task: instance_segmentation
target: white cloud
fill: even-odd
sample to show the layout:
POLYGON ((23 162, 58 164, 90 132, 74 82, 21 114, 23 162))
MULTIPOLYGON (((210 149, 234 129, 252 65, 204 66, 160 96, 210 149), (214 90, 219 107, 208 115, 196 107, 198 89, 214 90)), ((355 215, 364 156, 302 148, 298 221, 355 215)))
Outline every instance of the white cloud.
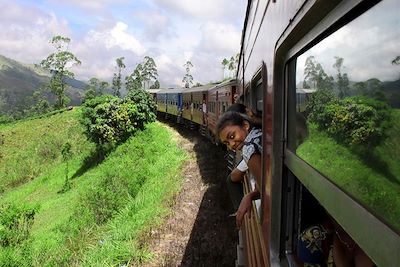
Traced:
POLYGON ((2 30, 0 32, 0 54, 25 63, 37 63, 46 57, 53 49, 49 42, 54 35, 70 35, 70 30, 67 21, 58 19, 54 13, 45 13, 34 7, 30 6, 23 6, 11 3, 0 3, 0 26, 2 30))
POLYGON ((162 86, 179 85, 185 72, 183 65, 187 60, 191 60, 195 66, 192 71, 195 80, 204 83, 222 78, 221 59, 238 53, 242 21, 246 6, 244 2, 222 0, 214 2, 209 0, 199 1, 183 1, 155 0, 151 1, 105 0, 101 1, 53 0, 36 1, 29 5, 26 1, 3 4, 0 0, 0 54, 27 63, 37 63, 54 50, 49 41, 54 35, 64 35, 72 39, 69 49, 83 64, 73 68, 76 78, 84 80, 94 77, 104 80, 110 80, 115 70, 115 58, 125 57, 126 74, 130 73, 145 55, 153 57, 158 67, 159 77, 162 86))
POLYGON ((233 25, 218 23, 208 22, 201 27, 202 39, 200 44, 200 48, 202 48, 202 51, 210 52, 214 54, 224 54, 233 55, 239 52, 240 46, 241 31, 232 26, 233 25))
POLYGON ((245 1, 219 0, 218 1, 212 0, 195 0, 187 1, 165 0, 154 0, 154 2, 164 9, 179 15, 186 17, 191 17, 192 19, 209 20, 211 19, 216 20, 232 20, 237 17, 244 16, 245 12, 245 8, 242 10, 237 7, 241 6, 245 7, 245 1))
MULTIPOLYGON (((122 22, 118 22, 109 32, 100 33, 101 38, 103 36, 106 47, 109 49, 115 46, 117 46, 125 50, 129 50, 139 55, 143 55, 146 50, 135 37, 127 32, 128 25, 122 22)), ((94 36, 99 36, 97 33, 94 33, 94 36)))

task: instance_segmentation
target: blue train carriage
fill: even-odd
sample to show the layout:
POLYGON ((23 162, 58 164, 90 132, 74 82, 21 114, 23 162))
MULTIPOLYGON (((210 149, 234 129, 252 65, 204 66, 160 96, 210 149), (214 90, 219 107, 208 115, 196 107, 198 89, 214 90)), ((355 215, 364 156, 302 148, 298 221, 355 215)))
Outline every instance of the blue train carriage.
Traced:
POLYGON ((182 117, 184 122, 189 128, 193 129, 197 129, 205 123, 203 116, 202 107, 203 99, 207 106, 207 99, 208 99, 207 95, 208 89, 215 85, 213 82, 209 84, 190 88, 186 89, 183 93, 183 106, 182 117))
MULTIPOLYGON (((242 37, 241 48, 237 77, 239 90, 244 92, 245 104, 255 109, 261 104, 263 113, 263 131, 262 180, 259 186, 261 194, 261 205, 250 219, 246 217, 242 231, 243 256, 238 255, 238 261, 247 266, 304 266, 309 264, 327 266, 327 261, 334 261, 337 266, 400 266, 400 187, 399 148, 400 111, 399 107, 400 29, 400 2, 396 0, 377 1, 349 0, 343 1, 335 0, 319 1, 292 0, 288 1, 248 1, 242 37), (333 250, 328 246, 333 243, 333 250)), ((245 183, 246 192, 252 190, 249 184, 245 183)))
POLYGON ((160 89, 155 93, 156 97, 157 109, 158 115, 163 116, 165 116, 167 108, 167 90, 169 89, 160 89))
POLYGON ((166 118, 174 120, 179 123, 181 122, 182 115, 183 101, 183 97, 182 95, 185 90, 185 88, 174 88, 170 89, 166 89, 165 91, 166 95, 166 118))

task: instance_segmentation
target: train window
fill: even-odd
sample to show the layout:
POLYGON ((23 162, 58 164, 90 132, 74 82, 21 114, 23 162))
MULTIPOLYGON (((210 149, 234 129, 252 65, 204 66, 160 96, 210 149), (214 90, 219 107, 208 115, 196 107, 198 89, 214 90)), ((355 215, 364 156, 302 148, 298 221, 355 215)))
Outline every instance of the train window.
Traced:
POLYGON ((295 87, 296 127, 296 144, 291 147, 293 152, 357 201, 396 231, 400 232, 400 167, 398 163, 400 159, 400 88, 400 53, 399 49, 400 37, 400 27, 399 4, 397 0, 390 0, 381 2, 357 18, 335 32, 297 57, 292 65, 295 69, 296 79, 291 85, 295 87))

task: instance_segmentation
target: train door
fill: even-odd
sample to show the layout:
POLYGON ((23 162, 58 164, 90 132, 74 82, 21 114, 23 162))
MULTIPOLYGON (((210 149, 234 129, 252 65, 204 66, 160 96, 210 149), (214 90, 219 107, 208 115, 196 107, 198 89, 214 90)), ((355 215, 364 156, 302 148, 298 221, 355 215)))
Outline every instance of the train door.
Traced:
POLYGON ((340 4, 323 22, 317 25, 287 53, 283 82, 286 90, 281 96, 284 119, 282 138, 284 160, 282 168, 282 220, 271 225, 280 228, 280 244, 278 248, 291 264, 315 260, 322 263, 327 261, 346 262, 353 266, 400 266, 400 197, 400 173, 398 147, 395 143, 399 141, 400 117, 398 95, 392 88, 398 88, 400 59, 398 47, 400 38, 399 17, 399 1, 390 0, 377 3, 365 2, 361 5, 340 4), (326 247, 316 246, 314 242, 331 245, 326 247), (326 25, 333 25, 327 31, 326 25), (303 96, 304 91, 308 93, 308 97, 303 96), (324 31, 323 38, 318 34, 324 31))

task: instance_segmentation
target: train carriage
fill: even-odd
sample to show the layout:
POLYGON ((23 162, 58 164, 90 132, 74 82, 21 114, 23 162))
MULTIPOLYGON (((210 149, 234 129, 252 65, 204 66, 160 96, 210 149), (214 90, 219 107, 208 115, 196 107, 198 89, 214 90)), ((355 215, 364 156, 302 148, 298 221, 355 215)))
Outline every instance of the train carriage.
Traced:
POLYGON ((203 120, 203 113, 202 108, 203 100, 207 102, 207 97, 208 89, 214 84, 208 84, 202 86, 190 88, 186 89, 183 93, 183 107, 182 116, 186 124, 190 124, 191 128, 197 128, 204 123, 203 120))
POLYGON ((157 92, 157 102, 158 108, 156 109, 160 112, 164 113, 166 118, 171 118, 175 119, 179 122, 181 118, 183 105, 183 99, 182 94, 184 90, 184 88, 175 88, 171 89, 164 89, 157 92))
POLYGON ((166 113, 167 107, 167 90, 169 89, 160 89, 155 93, 156 95, 157 111, 161 113, 166 113))
MULTIPOLYGON (((400 266, 400 196, 400 172, 398 168, 399 155, 393 148, 399 139, 400 114, 397 103, 399 78, 400 4, 398 0, 373 1, 348 0, 318 1, 293 0, 289 1, 256 1, 248 1, 242 39, 241 50, 237 75, 239 91, 243 92, 245 104, 263 113, 263 141, 261 199, 261 211, 250 219, 246 218, 243 230, 244 262, 245 266, 302 266, 301 249, 304 242, 302 232, 326 219, 333 222, 332 237, 337 247, 342 248, 353 266, 363 266, 356 262, 362 257, 354 256, 356 251, 363 253, 378 266, 400 266), (385 134, 372 136, 368 134, 377 131, 385 134)), ((346 259, 336 253, 334 260, 346 259)), ((246 181, 245 186, 247 191, 251 190, 246 181)))
POLYGON ((234 97, 236 93, 236 80, 232 79, 215 85, 208 90, 208 97, 207 114, 209 134, 211 136, 215 136, 215 131, 216 123, 218 119, 228 108, 228 107, 234 103, 234 97))

